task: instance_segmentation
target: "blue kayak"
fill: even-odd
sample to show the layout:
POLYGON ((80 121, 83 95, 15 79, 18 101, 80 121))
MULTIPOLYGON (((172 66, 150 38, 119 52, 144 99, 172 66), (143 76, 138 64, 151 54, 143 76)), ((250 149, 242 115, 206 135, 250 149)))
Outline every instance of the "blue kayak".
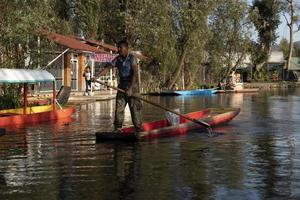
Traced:
POLYGON ((211 95, 216 93, 218 91, 214 89, 197 89, 195 90, 189 90, 173 91, 176 93, 180 95, 211 95))
POLYGON ((170 91, 164 91, 159 94, 162 95, 186 95, 184 96, 193 95, 211 95, 217 93, 217 90, 213 89, 196 89, 194 90, 186 90, 170 91))

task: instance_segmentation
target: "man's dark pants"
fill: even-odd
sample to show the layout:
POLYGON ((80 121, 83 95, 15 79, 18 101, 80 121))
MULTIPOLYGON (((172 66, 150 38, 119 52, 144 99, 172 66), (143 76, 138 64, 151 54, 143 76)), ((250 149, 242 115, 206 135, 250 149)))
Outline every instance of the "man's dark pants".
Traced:
POLYGON ((90 80, 86 80, 86 92, 92 91, 91 90, 91 85, 92 81, 90 80))
MULTIPOLYGON (((132 97, 129 97, 125 94, 121 92, 117 92, 116 101, 115 115, 115 119, 114 124, 115 128, 121 128, 124 120, 124 111, 127 104, 128 103, 130 109, 132 121, 134 125, 137 132, 139 132, 143 131, 142 122, 142 103, 140 99, 132 97)), ((139 92, 134 92, 133 90, 133 95, 136 96, 140 95, 137 93, 139 92)))

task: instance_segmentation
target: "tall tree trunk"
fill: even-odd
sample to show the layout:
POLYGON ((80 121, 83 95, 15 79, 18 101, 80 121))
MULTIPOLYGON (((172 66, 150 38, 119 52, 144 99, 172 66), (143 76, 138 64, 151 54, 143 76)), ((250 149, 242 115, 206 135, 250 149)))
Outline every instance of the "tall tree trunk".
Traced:
POLYGON ((288 79, 289 72, 290 66, 291 68, 290 64, 291 66, 291 62, 293 51, 293 42, 294 44, 293 36, 294 38, 293 34, 294 36, 293 31, 293 26, 289 26, 290 32, 290 36, 289 51, 287 61, 287 77, 288 79))
POLYGON ((170 81, 169 85, 168 86, 167 85, 168 89, 172 89, 172 88, 178 79, 183 68, 185 59, 186 58, 187 48, 186 46, 185 46, 182 53, 180 60, 179 66, 177 67, 175 72, 174 75, 174 76, 170 81))
POLYGON ((224 75, 220 81, 225 78, 229 76, 230 76, 230 75, 232 72, 233 69, 234 71, 235 72, 237 68, 240 64, 241 63, 243 58, 244 58, 244 53, 242 53, 238 58, 236 62, 232 67, 232 65, 228 66, 226 73, 224 75))
POLYGON ((198 73, 200 68, 202 69, 202 67, 196 67, 197 68, 190 73, 189 74, 189 79, 188 83, 186 87, 187 89, 192 88, 190 87, 194 84, 194 80, 196 79, 196 76, 198 79, 198 73))
POLYGON ((290 23, 288 23, 289 30, 290 34, 289 50, 287 62, 287 73, 288 71, 287 75, 288 77, 291 61, 291 60, 293 52, 294 32, 293 28, 294 22, 294 0, 291 0, 290 3, 290 23))

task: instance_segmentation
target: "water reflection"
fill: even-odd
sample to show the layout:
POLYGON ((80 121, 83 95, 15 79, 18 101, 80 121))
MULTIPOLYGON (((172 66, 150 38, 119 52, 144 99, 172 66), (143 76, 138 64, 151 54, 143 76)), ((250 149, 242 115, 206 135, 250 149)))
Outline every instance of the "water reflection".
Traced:
MULTIPOLYGON (((33 196, 38 199, 43 199, 46 194, 48 199, 198 199, 300 199, 300 141, 299 128, 300 110, 299 106, 300 94, 299 90, 274 90, 253 94, 227 94, 205 97, 149 97, 149 99, 171 108, 180 108, 182 113, 190 112, 209 107, 241 107, 242 111, 234 121, 227 125, 216 128, 216 131, 224 133, 209 139, 205 133, 194 132, 189 135, 130 144, 114 143, 95 144, 94 131, 106 131, 112 128, 114 101, 98 102, 78 106, 73 121, 62 121, 54 124, 44 123, 34 127, 8 129, 8 133, 0 138, 0 199, 29 199, 33 196)), ((159 119, 164 115, 163 111, 144 104, 144 121, 150 121, 159 119)), ((125 124, 131 124, 130 114, 127 109, 125 124)))

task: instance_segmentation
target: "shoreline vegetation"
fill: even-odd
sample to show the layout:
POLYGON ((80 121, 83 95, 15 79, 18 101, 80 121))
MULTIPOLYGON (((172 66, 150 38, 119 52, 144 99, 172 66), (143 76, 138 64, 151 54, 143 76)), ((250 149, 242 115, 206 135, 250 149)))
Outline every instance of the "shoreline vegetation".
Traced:
MULTIPOLYGON (((256 88, 261 89, 276 89, 295 88, 300 88, 300 82, 290 81, 280 81, 276 82, 256 82, 248 83, 250 82, 244 83, 244 89, 252 89, 256 88)), ((216 84, 203 84, 196 88, 193 89, 211 89, 216 87, 216 84)), ((146 94, 154 92, 158 92, 165 91, 162 89, 158 89, 156 90, 146 91, 142 93, 145 94, 146 94)))
MULTIPOLYGON (((39 68, 48 69, 57 67, 56 64, 44 67, 66 48, 48 40, 43 33, 47 31, 103 42, 114 45, 120 40, 128 40, 131 49, 139 51, 149 59, 140 62, 141 76, 141 86, 147 92, 162 88, 169 90, 180 89, 212 88, 233 73, 243 73, 243 80, 254 80, 258 82, 273 79, 273 75, 277 80, 297 80, 300 74, 293 71, 291 67, 293 58, 300 58, 300 49, 293 40, 300 31, 295 27, 300 27, 300 3, 295 0, 218 0, 214 1, 205 0, 200 3, 196 0, 175 0, 165 1, 149 0, 145 1, 137 0, 128 1, 110 0, 50 0, 40 1, 4 0, 0 6, 0 68, 25 68, 30 69, 39 68), (282 59, 278 65, 267 63, 275 46, 282 54, 282 59), (283 38, 278 45, 278 31, 280 24, 286 24, 289 28, 290 38, 283 38)), ((279 85, 275 81, 273 85, 279 85)))

